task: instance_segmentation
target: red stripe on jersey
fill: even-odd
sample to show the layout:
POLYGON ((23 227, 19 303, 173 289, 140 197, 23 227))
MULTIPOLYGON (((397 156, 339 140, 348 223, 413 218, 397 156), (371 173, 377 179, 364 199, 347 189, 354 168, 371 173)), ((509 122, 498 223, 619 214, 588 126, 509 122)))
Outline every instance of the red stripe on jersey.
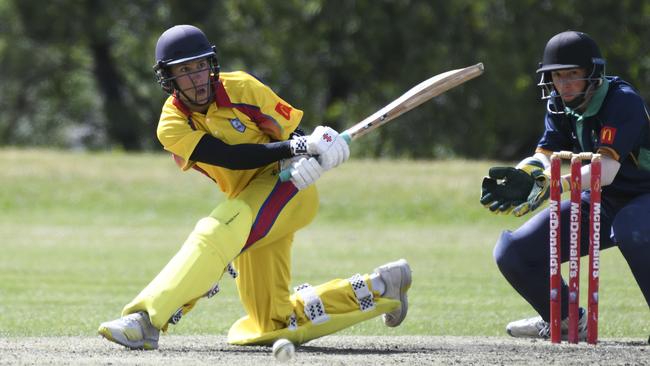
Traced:
POLYGON ((265 201, 262 205, 253 224, 247 241, 242 250, 243 251, 267 235, 270 230, 283 209, 286 205, 295 195, 298 191, 291 181, 283 182, 278 180, 278 182, 265 201))
POLYGON ((281 139, 282 129, 276 120, 272 117, 261 112, 260 107, 242 103, 232 103, 221 81, 215 83, 215 88, 216 102, 218 106, 234 108, 245 114, 247 116, 259 127, 261 131, 277 140, 281 139))
POLYGON ((180 99, 177 94, 178 93, 174 93, 173 104, 176 108, 177 108, 187 117, 191 116, 191 111, 180 99))

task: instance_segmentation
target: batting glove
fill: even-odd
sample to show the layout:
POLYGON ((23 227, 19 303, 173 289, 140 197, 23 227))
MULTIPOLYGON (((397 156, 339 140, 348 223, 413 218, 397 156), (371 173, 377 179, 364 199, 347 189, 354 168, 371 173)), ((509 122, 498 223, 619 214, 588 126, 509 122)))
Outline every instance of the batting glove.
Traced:
POLYGON ((290 179, 294 185, 299 190, 303 190, 313 183, 321 176, 324 171, 316 159, 312 157, 307 158, 303 157, 298 160, 298 161, 291 164, 291 177, 290 179))
POLYGON ((347 142, 332 128, 323 126, 318 126, 311 135, 298 137, 291 140, 290 144, 293 155, 309 155, 317 157, 320 164, 324 171, 330 170, 348 160, 350 152, 347 142))

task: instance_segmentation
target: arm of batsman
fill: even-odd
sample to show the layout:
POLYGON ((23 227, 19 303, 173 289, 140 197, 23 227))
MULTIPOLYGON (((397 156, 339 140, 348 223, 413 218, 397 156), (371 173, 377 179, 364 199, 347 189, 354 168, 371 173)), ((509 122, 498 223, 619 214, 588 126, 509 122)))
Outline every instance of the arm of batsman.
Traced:
POLYGON ((290 144, 293 155, 310 155, 316 157, 324 172, 339 165, 348 160, 350 152, 348 144, 345 139, 341 136, 333 128, 322 126, 318 126, 310 136, 302 136, 292 139, 290 144))

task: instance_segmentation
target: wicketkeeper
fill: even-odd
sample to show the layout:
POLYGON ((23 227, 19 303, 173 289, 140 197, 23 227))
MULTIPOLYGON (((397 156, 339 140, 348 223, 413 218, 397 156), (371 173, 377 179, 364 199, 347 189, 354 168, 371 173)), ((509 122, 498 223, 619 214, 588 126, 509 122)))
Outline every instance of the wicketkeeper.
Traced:
MULTIPOLYGON (((553 151, 594 152, 602 154, 602 173, 601 250, 617 246, 628 264, 646 300, 650 306, 650 122, 647 107, 640 95, 630 84, 619 78, 605 75, 605 62, 596 43, 585 32, 567 31, 556 35, 549 40, 545 48, 542 61, 537 71, 541 78, 542 99, 546 100, 545 128, 533 156, 523 160, 515 167, 493 167, 483 182, 480 202, 492 212, 522 216, 541 206, 549 197, 549 156, 553 151)), ((547 207, 514 231, 504 231, 496 243, 494 257, 501 272, 518 293, 532 306, 539 316, 509 323, 505 329, 513 337, 549 338, 549 211, 547 207)), ((589 241, 590 164, 582 167, 582 211, 581 256, 588 255, 589 241)), ((569 200, 561 203, 561 243, 569 243, 569 200)), ((568 286, 562 283, 562 332, 565 337, 568 329, 568 286)), ((580 308, 579 333, 582 340, 586 337, 586 312, 580 308)), ((568 174, 561 178, 563 192, 570 191, 568 174)), ((569 244, 562 246, 561 258, 565 262, 569 257, 569 244)))
POLYGON ((301 136, 297 129, 304 113, 276 95, 269 87, 245 72, 220 72, 215 48, 200 29, 189 25, 179 25, 166 30, 157 41, 155 74, 163 90, 170 94, 162 109, 157 135, 164 148, 171 153, 182 170, 196 169, 212 179, 227 197, 207 217, 200 219, 179 251, 153 280, 123 309, 121 318, 100 324, 99 334, 107 339, 132 349, 158 349, 159 333, 188 313, 200 298, 213 296, 218 290, 218 282, 226 271, 235 277, 240 299, 247 315, 231 326, 227 341, 233 344, 267 344, 284 337, 299 344, 382 314, 385 325, 392 327, 400 325, 408 312, 407 291, 411 284, 411 270, 404 259, 378 267, 373 273, 338 279, 316 286, 302 285, 291 295, 291 250, 295 232, 311 222, 318 208, 318 197, 314 183, 322 174, 347 160, 349 156, 348 145, 333 128, 318 126, 310 136, 301 136), (283 183, 278 178, 278 171, 285 167, 291 170, 291 180, 283 183))

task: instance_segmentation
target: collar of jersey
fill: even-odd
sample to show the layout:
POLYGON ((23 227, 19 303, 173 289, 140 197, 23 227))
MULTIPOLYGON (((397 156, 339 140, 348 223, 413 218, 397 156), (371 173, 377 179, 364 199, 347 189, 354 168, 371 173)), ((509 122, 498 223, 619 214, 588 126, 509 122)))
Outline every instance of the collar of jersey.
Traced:
MULTIPOLYGON (((222 84, 220 79, 213 77, 212 76, 211 81, 213 88, 214 98, 214 102, 216 106, 231 106, 232 104, 229 99, 222 84)), ((173 97, 173 103, 187 118, 191 118, 192 112, 188 106, 180 99, 177 92, 174 92, 173 97)))
POLYGON ((597 89, 587 107, 586 111, 582 114, 580 114, 574 110, 568 107, 565 107, 565 113, 572 116, 576 118, 578 122, 582 122, 586 118, 590 117, 596 114, 600 109, 605 98, 607 94, 610 82, 607 78, 604 78, 601 86, 597 89))

